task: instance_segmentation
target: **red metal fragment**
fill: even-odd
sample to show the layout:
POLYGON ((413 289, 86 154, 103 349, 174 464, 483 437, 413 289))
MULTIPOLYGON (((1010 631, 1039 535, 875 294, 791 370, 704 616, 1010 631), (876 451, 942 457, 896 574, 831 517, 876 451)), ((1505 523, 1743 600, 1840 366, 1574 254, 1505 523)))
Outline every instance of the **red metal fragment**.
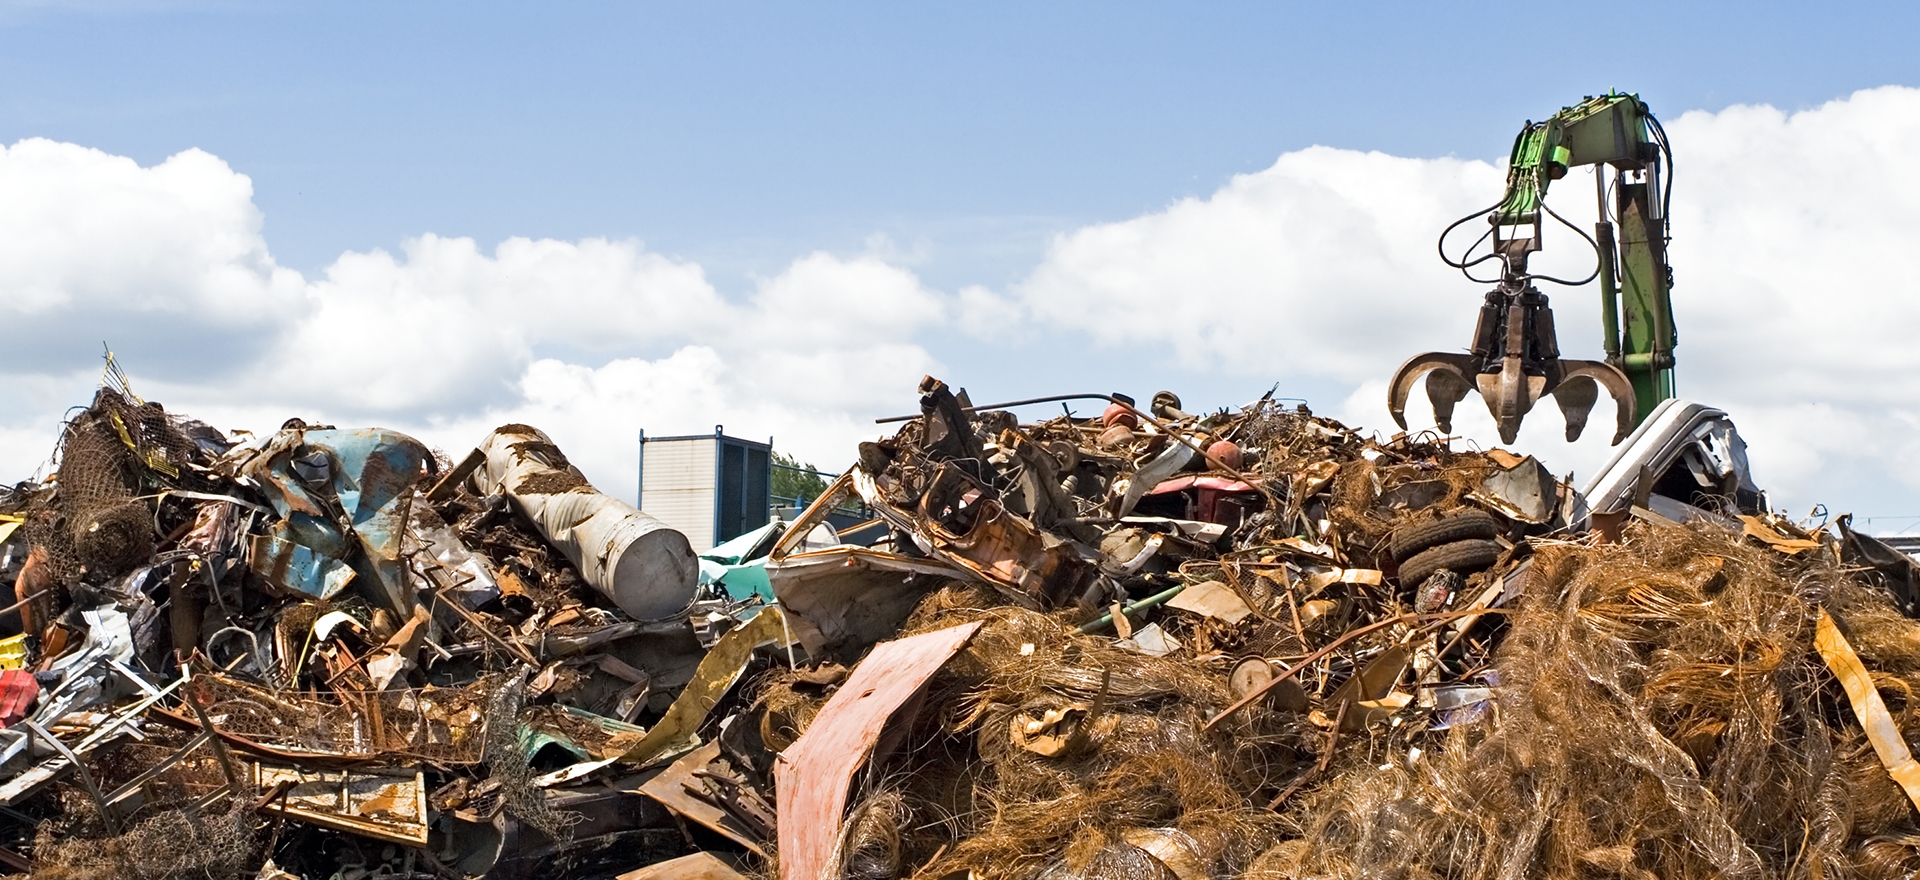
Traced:
POLYGON ((976 622, 879 644, 857 667, 809 725, 803 735, 781 754, 775 769, 780 876, 784 880, 814 880, 825 875, 840 832, 853 776, 867 761, 889 719, 957 652, 982 624, 976 622))
POLYGON ((30 707, 39 693, 40 688, 32 673, 22 670, 14 669, 0 671, 0 728, 9 728, 27 716, 30 707))

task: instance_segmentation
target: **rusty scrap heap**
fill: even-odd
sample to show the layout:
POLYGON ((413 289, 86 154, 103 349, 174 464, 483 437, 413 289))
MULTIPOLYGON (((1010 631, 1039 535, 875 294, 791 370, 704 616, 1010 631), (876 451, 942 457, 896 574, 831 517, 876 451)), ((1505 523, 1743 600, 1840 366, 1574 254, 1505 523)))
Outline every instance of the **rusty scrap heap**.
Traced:
POLYGON ((1920 624, 1912 616, 1920 568, 1842 520, 1814 529, 1704 490, 1671 499, 1649 476, 1601 510, 1530 456, 1456 449, 1432 434, 1379 440, 1268 398, 1234 412, 1189 414, 1165 391, 1143 409, 1116 395, 1100 417, 1024 422, 925 380, 919 417, 858 449, 858 462, 803 514, 698 557, 682 534, 596 490, 539 429, 504 425, 457 461, 393 431, 289 423, 241 443, 111 385, 65 427, 53 476, 0 494, 5 573, 15 592, 0 639, 0 863, 35 878, 943 878, 1481 878, 1906 877, 1919 868, 1920 624), (828 513, 859 508, 871 521, 835 531, 828 513))

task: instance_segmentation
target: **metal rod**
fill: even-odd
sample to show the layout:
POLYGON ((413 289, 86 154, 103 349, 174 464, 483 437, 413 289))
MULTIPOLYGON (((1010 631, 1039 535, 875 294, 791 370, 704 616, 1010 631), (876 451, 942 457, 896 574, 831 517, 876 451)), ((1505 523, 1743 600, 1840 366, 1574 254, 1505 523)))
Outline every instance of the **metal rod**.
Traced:
POLYGON ((118 822, 114 818, 112 810, 89 770, 76 754, 36 722, 31 720, 26 720, 21 723, 72 764, 100 812, 102 820, 110 834, 117 837, 120 833, 118 822))
POLYGON ((842 535, 851 534, 866 530, 875 526, 887 524, 885 520, 879 517, 875 517, 853 525, 844 529, 836 530, 836 535, 842 535))
POLYGON ((440 605, 452 611, 479 632, 481 636, 498 645, 529 665, 537 668, 541 665, 524 646, 500 637, 485 626, 477 617, 462 606, 454 599, 445 598, 441 592, 436 591, 431 595, 440 605))
POLYGON ((1308 666, 1330 654, 1348 642, 1358 637, 1392 625, 1417 620, 1418 614, 1406 614, 1383 620, 1349 631, 1340 637, 1289 668, 1209 720, 1203 729, 1209 732, 1222 721, 1239 710, 1263 698, 1268 691, 1279 684, 1292 678, 1308 666))
POLYGON ((49 588, 35 593, 10 605, 0 608, 0 616, 14 611, 33 601, 49 595, 53 592, 54 588, 49 588))
POLYGON ((199 722, 222 769, 230 791, 237 795, 242 789, 240 779, 225 744, 200 703, 198 694, 191 690, 184 692, 183 702, 187 704, 199 722))
POLYGON ((194 735, 192 739, 173 754, 126 783, 107 796, 109 804, 117 804, 141 790, 144 786, 160 776, 173 766, 186 758, 189 754, 207 741, 211 735, 203 731, 194 735))
MULTIPOLYGON (((1121 609, 1122 615, 1129 615, 1165 603, 1186 589, 1186 585, 1182 584, 1142 599, 1121 609)), ((1080 626, 1077 631, 1087 635, 1096 632, 1114 623, 1113 614, 1109 612, 1080 626)))
MULTIPOLYGON (((1131 406, 1131 399, 1120 395, 1104 394, 1069 394, 1065 395, 1055 395, 990 404, 960 407, 963 412, 998 409, 1040 403, 1097 399, 1131 406)), ((876 419, 875 424, 883 424, 907 421, 921 417, 921 413, 876 419)))
POLYGON ((1319 774, 1325 772, 1330 765, 1347 709, 1351 705, 1351 701, 1344 700, 1339 703, 1328 738, 1319 760, 1314 767, 1303 773, 1282 792, 1269 802, 1266 809, 1275 810, 1291 796, 1319 774))
MULTIPOLYGON (((1203 730, 1209 732, 1223 720, 1249 705, 1263 698, 1268 691, 1279 684, 1292 678, 1310 665, 1322 659, 1357 637, 1397 624, 1418 621, 1423 616, 1418 614, 1403 614, 1351 630, 1319 650, 1315 651, 1240 700, 1217 714, 1204 725, 1203 730)), ((1443 623, 1473 614, 1486 614, 1500 609, 1471 609, 1429 616, 1424 625, 1443 623)))

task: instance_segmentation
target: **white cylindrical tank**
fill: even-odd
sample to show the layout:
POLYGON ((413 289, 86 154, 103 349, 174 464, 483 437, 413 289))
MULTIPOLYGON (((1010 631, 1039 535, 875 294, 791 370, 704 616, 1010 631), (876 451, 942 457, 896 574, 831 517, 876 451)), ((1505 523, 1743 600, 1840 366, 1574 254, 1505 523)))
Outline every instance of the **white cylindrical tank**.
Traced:
POLYGON ((470 478, 482 494, 504 493, 550 542, 564 553, 588 583, 635 619, 650 620, 671 617, 688 607, 696 588, 699 564, 686 536, 634 507, 595 490, 542 431, 516 423, 496 429, 479 447, 486 461, 470 478))

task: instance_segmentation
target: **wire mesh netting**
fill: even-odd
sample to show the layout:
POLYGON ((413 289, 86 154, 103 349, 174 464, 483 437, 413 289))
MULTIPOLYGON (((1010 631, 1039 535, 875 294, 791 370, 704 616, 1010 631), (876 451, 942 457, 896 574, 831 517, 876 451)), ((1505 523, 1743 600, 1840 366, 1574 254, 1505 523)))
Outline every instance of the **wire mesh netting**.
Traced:
POLYGON ((154 487, 180 479, 196 445, 158 403, 144 402, 109 387, 102 387, 91 405, 67 423, 61 439, 53 502, 35 514, 27 526, 33 543, 45 549, 56 579, 70 584, 84 573, 108 578, 122 574, 145 561, 154 551, 153 511, 142 496, 154 487))
POLYGON ((374 690, 337 690, 327 698, 265 688, 221 675, 203 675, 193 680, 191 698, 198 699, 214 725, 223 732, 242 737, 263 747, 291 753, 362 758, 417 758, 441 764, 474 764, 483 759, 490 700, 497 684, 494 677, 483 678, 465 687, 374 690))

